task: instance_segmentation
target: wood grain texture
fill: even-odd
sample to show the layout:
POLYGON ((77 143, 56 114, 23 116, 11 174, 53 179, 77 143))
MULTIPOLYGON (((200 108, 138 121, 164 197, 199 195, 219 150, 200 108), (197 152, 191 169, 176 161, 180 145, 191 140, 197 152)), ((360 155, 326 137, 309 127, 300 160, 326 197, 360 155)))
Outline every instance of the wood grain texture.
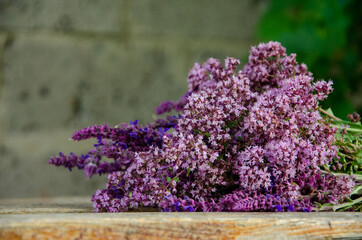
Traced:
POLYGON ((88 198, 60 198, 49 200, 32 200, 27 204, 27 200, 0 200, 0 239, 139 239, 252 239, 362 239, 362 213, 356 213, 169 213, 147 212, 105 213, 91 213, 91 205, 88 198), (4 211, 6 207, 13 209, 12 211, 4 211), (34 210, 22 210, 22 208, 34 210))
POLYGON ((60 197, 56 198, 41 198, 13 199, 0 199, 0 214, 19 214, 42 213, 78 213, 93 212, 92 203, 91 205, 90 197, 60 197))

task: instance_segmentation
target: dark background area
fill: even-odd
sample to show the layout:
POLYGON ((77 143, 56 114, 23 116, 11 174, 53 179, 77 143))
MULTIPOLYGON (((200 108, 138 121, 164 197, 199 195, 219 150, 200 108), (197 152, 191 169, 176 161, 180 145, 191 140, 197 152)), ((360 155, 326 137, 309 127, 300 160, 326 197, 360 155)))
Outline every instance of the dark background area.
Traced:
POLYGON ((321 105, 326 108, 331 107, 336 116, 346 119, 348 113, 355 111, 362 113, 362 82, 361 75, 362 71, 361 52, 361 36, 362 32, 361 25, 362 2, 358 0, 336 0, 324 1, 302 0, 289 1, 279 0, 273 0, 270 4, 261 19, 257 34, 257 38, 261 41, 270 41, 268 40, 280 41, 287 49, 287 53, 297 53, 297 61, 306 63, 309 69, 314 75, 316 79, 334 80, 334 92, 321 105))

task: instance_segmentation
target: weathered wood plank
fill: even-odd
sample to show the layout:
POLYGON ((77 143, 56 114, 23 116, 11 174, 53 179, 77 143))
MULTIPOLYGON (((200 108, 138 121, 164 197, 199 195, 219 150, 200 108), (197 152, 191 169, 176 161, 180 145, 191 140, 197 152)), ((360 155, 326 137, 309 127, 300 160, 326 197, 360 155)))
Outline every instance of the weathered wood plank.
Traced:
POLYGON ((91 205, 90 197, 60 197, 56 198, 44 198, 12 199, 0 199, 0 214, 18 214, 41 213, 76 213, 93 212, 92 203, 91 205))
POLYGON ((44 201, 31 200, 27 205, 24 200, 0 200, 0 239, 331 239, 335 238, 354 239, 362 239, 362 213, 356 213, 162 213, 156 212, 98 213, 90 213, 91 205, 88 198, 61 198, 44 201), (3 210, 7 207, 14 209, 10 211, 3 210), (21 211, 22 207, 28 210, 21 211))

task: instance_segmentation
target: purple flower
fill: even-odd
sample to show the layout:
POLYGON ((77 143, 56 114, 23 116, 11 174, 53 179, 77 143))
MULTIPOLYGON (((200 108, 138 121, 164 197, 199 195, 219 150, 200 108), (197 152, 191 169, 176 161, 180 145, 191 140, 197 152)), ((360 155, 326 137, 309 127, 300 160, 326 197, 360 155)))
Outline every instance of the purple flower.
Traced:
POLYGON ((136 126, 138 124, 138 120, 133 121, 135 122, 130 121, 130 123, 132 126, 136 126))
POLYGON ((301 211, 310 212, 319 203, 336 203, 352 192, 355 181, 349 177, 338 177, 322 172, 318 166, 329 165, 337 155, 337 148, 334 144, 336 130, 325 123, 318 111, 319 101, 325 99, 332 90, 332 82, 315 81, 305 65, 297 63, 295 54, 286 55, 286 50, 279 42, 260 43, 251 49, 248 63, 243 67, 243 71, 236 71, 240 61, 234 58, 226 58, 224 66, 219 60, 211 58, 202 64, 195 63, 188 76, 188 90, 178 101, 166 101, 156 108, 156 113, 161 114, 175 110, 179 112, 179 116, 168 116, 143 126, 137 120, 111 128, 106 124, 87 127, 74 133, 72 138, 78 141, 91 138, 97 139, 93 149, 89 150, 87 154, 79 156, 75 154, 66 155, 62 153, 50 159, 49 163, 71 169, 76 167, 84 171, 87 179, 96 174, 107 174, 108 180, 105 189, 97 191, 91 198, 96 212, 118 212, 141 206, 153 207, 165 211, 301 211))
POLYGON ((166 112, 170 112, 171 111, 175 108, 176 104, 172 101, 166 101, 162 103, 160 103, 162 104, 155 109, 156 113, 156 114, 160 115, 166 112))
POLYGON ((276 210, 278 211, 282 211, 282 206, 279 204, 275 206, 276 210))
POLYGON ((292 205, 288 205, 288 211, 293 212, 294 210, 294 206, 292 205))

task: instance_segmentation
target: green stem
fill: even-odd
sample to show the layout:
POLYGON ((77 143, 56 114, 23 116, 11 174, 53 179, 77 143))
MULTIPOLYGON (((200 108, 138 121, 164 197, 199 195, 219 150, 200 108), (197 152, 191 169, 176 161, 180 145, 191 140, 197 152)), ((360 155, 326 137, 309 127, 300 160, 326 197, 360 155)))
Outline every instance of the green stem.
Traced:
POLYGON ((362 133, 362 130, 361 129, 351 128, 352 127, 346 128, 346 127, 342 125, 330 124, 330 126, 335 127, 338 129, 344 130, 345 128, 346 130, 347 131, 349 132, 362 133))
POLYGON ((341 121, 341 119, 331 114, 324 110, 320 107, 317 109, 322 113, 333 119, 338 120, 336 121, 341 121))
POLYGON ((337 211, 339 209, 347 207, 353 207, 351 206, 360 202, 362 202, 362 197, 360 197, 356 199, 351 202, 339 204, 332 206, 322 206, 322 207, 318 209, 319 208, 312 208, 313 210, 322 211, 331 211, 329 210, 337 211))
POLYGON ((322 170, 320 171, 323 173, 327 174, 331 174, 335 176, 353 176, 357 179, 355 180, 362 180, 362 175, 360 174, 353 174, 341 173, 337 173, 329 171, 326 168, 326 171, 322 170))

